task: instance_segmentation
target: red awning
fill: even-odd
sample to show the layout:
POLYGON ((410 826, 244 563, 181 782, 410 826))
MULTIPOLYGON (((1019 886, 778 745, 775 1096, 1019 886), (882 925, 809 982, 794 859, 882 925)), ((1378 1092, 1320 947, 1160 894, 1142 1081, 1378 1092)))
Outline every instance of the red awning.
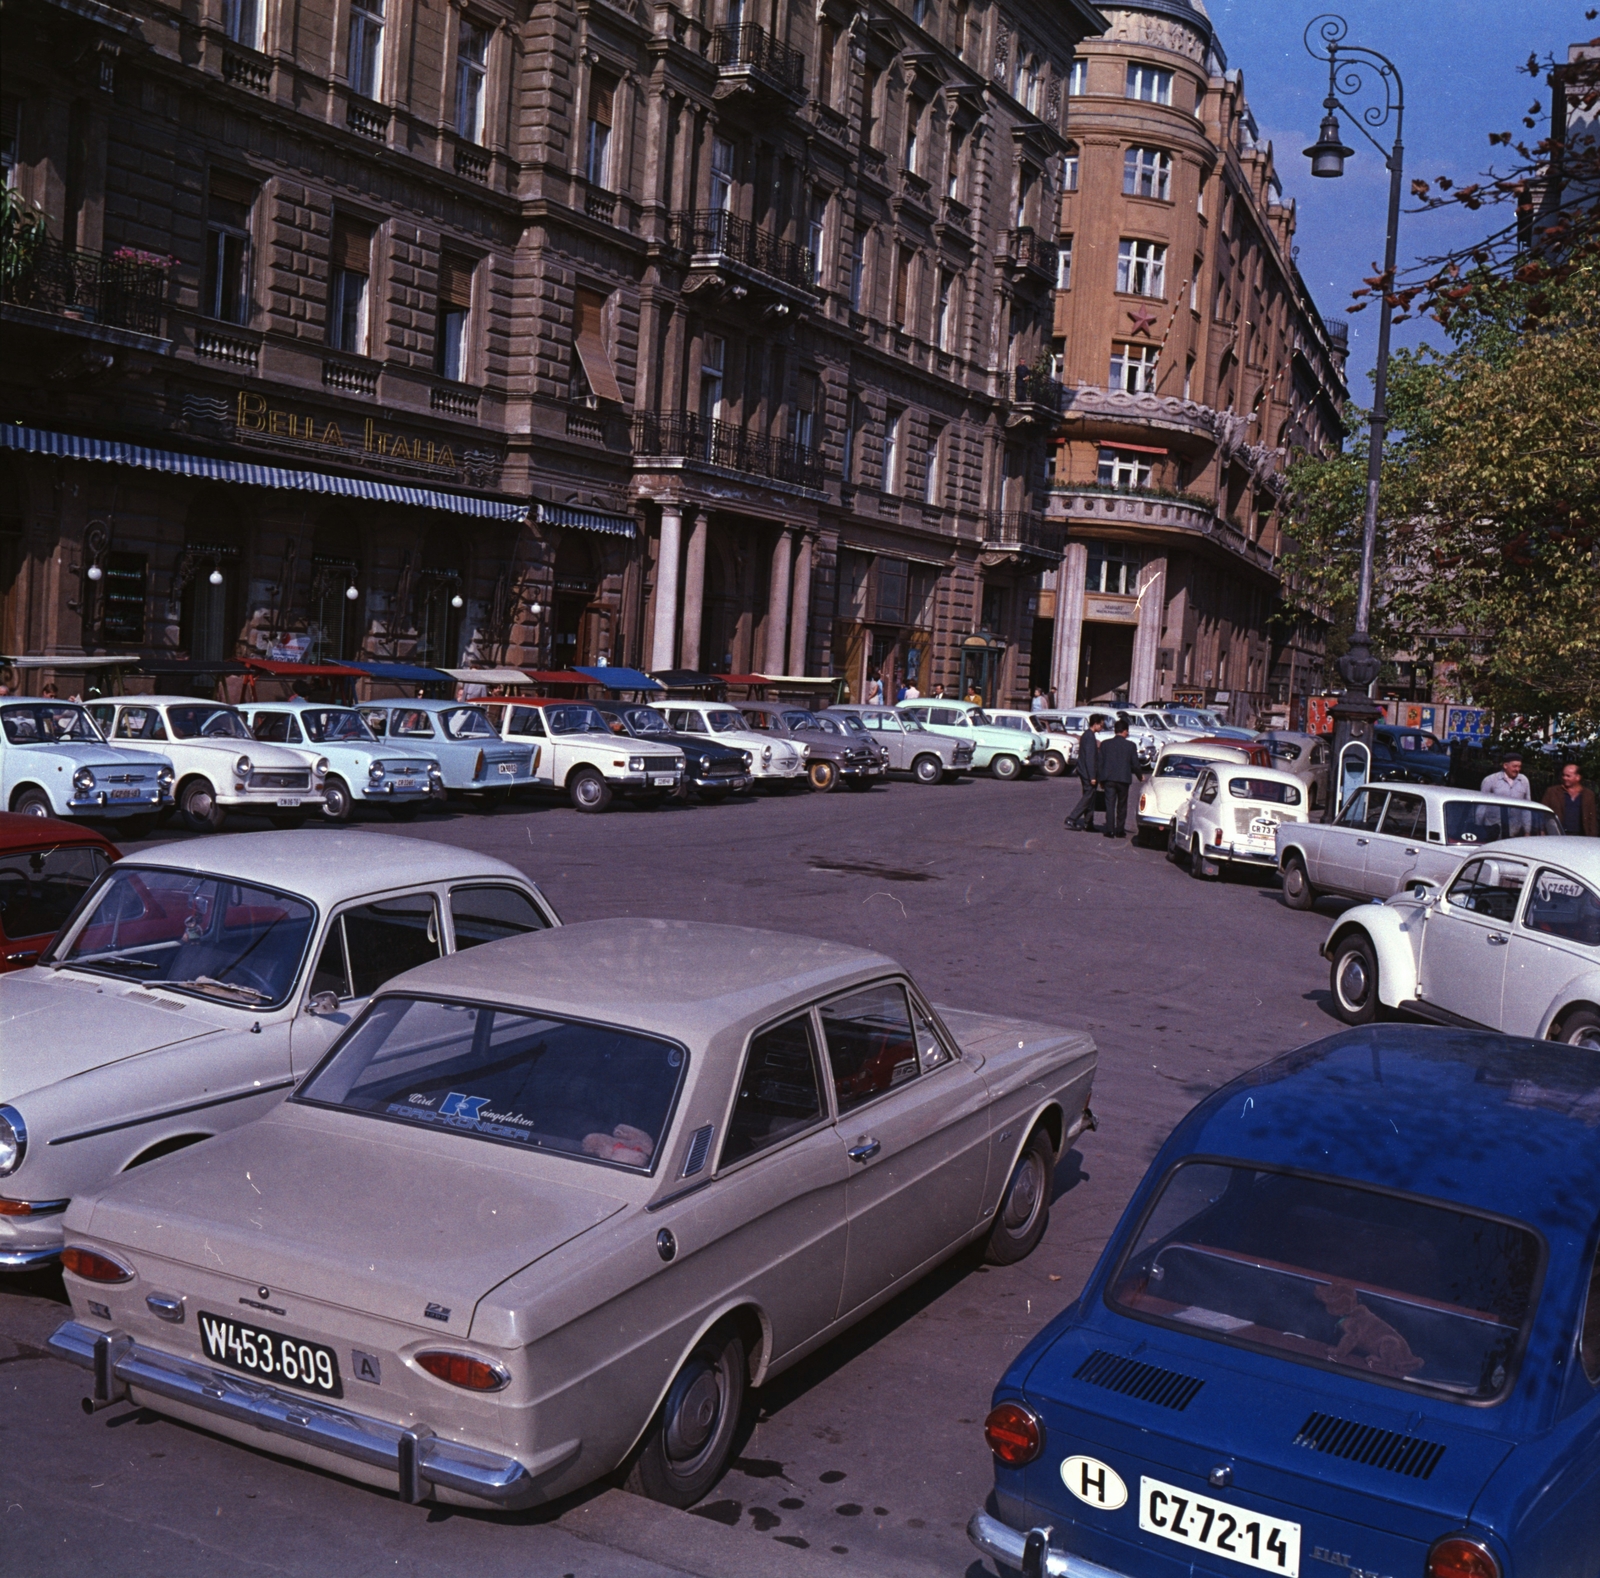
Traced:
POLYGON ((593 687, 597 682, 580 673, 569 671, 537 671, 523 670, 529 682, 535 684, 573 686, 588 688, 593 687))
POLYGON ((1099 448, 1120 451, 1128 451, 1166 456, 1169 452, 1167 448, 1127 443, 1117 439, 1102 439, 1098 441, 1099 448))
POLYGON ((362 670, 341 664, 305 664, 259 659, 244 659, 244 665, 248 669, 278 677, 289 678, 364 678, 362 670))

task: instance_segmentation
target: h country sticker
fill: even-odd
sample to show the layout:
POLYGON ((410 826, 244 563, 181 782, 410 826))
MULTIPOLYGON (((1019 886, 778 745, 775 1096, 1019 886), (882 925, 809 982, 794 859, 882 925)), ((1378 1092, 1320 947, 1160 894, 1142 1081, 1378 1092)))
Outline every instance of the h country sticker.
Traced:
POLYGON ((1106 1510, 1117 1510, 1127 1503, 1128 1497, 1126 1485, 1113 1469, 1096 1459, 1082 1455, 1073 1455, 1062 1462, 1060 1472, 1064 1485, 1076 1498, 1090 1506, 1106 1510))

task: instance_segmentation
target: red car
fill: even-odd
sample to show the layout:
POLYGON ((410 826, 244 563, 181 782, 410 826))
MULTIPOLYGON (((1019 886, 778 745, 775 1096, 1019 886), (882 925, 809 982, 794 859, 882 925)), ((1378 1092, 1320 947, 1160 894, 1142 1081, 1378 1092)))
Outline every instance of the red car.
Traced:
POLYGON ((89 827, 51 818, 0 812, 0 974, 30 967, 100 874, 121 856, 118 848, 89 827))

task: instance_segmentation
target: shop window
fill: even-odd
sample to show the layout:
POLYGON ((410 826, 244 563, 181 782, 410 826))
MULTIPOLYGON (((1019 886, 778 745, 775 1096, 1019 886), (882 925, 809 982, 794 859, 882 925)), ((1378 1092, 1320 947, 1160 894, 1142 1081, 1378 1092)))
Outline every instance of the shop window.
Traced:
POLYGON ((1113 595, 1132 595, 1136 594, 1140 559, 1137 548, 1121 543, 1091 540, 1087 545, 1087 591, 1092 594, 1113 595))

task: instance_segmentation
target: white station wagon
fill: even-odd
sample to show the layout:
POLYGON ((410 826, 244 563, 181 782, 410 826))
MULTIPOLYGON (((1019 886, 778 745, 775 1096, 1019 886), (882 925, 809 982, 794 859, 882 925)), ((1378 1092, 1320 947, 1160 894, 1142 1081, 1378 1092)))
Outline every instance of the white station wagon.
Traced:
POLYGON ((71 1198, 126 1170, 256 1118, 278 1102, 388 979, 415 965, 498 938, 559 924, 529 879, 504 862, 451 846, 393 835, 330 831, 326 834, 254 833, 152 848, 109 867, 36 967, 0 977, 0 1268, 20 1269, 53 1258, 62 1246, 62 1214, 71 1198))
POLYGON ((174 777, 172 763, 154 752, 123 752, 107 746, 85 708, 66 701, 16 700, 0 706, 0 807, 15 813, 72 820, 94 818, 115 821, 123 836, 141 837, 154 827, 159 812, 169 804, 174 777))

